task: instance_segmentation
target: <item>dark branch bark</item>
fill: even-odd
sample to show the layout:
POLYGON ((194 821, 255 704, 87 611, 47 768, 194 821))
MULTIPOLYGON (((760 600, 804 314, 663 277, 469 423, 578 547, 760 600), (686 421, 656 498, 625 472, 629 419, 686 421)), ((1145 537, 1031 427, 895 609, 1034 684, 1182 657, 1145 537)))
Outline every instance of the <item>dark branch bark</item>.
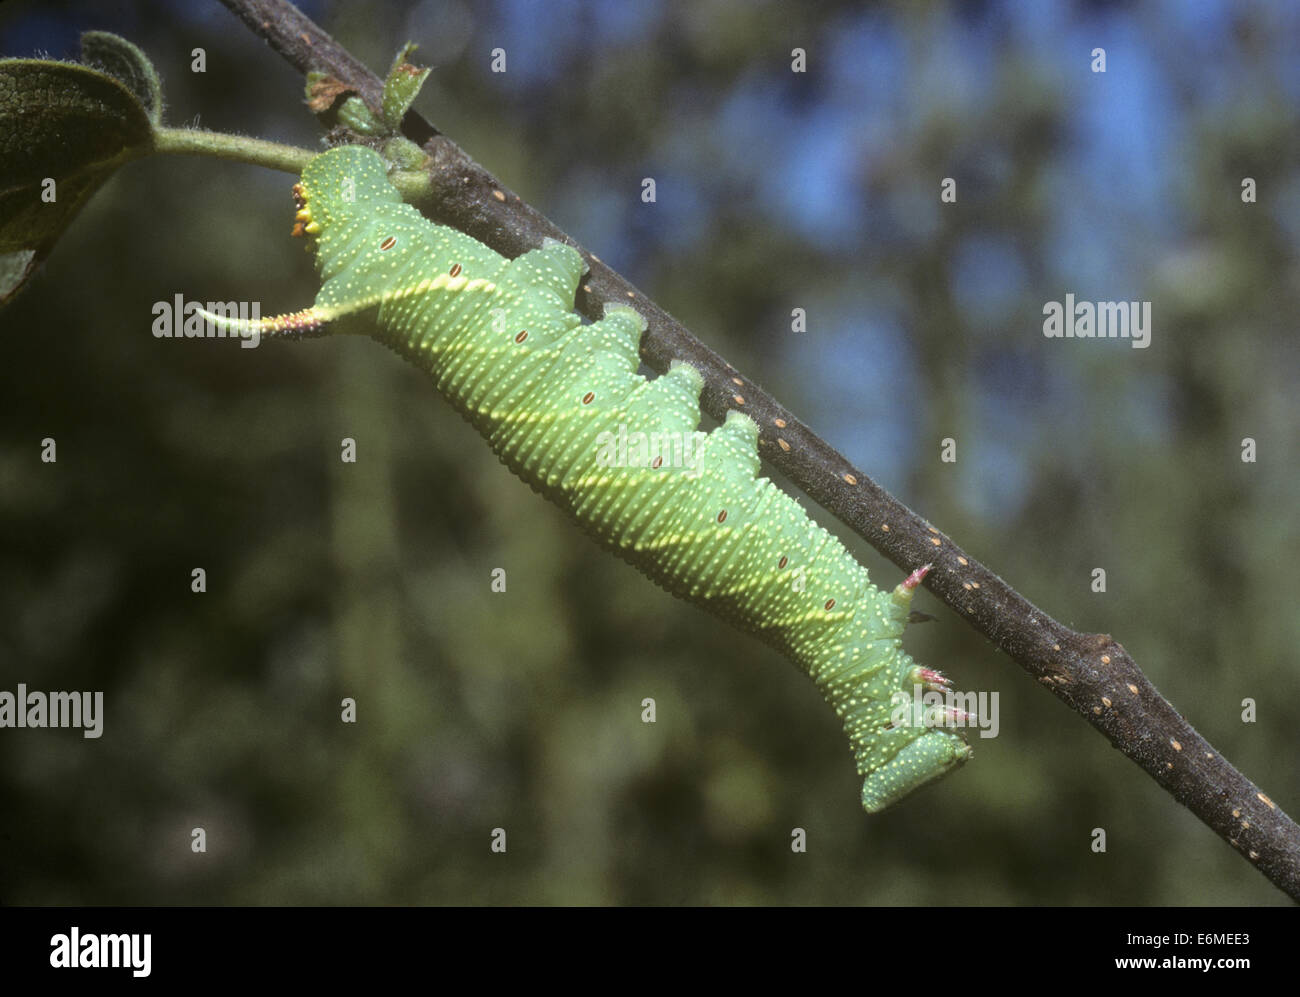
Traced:
MULTIPOLYGON (((879 486, 633 286, 584 250, 592 270, 578 297, 578 309, 598 319, 603 301, 632 302, 650 323, 640 348, 647 365, 663 373, 674 358, 693 364, 705 378, 702 408, 720 420, 730 408, 740 408, 760 424, 760 453, 814 499, 903 570, 934 563, 925 585, 1095 728, 1293 899, 1300 900, 1300 827, 1256 786, 1210 746, 1150 683, 1124 648, 1109 635, 1077 633, 1051 618, 879 486)), ((416 113, 409 112, 403 122, 403 131, 433 158, 434 200, 426 205, 432 214, 509 257, 539 246, 545 236, 577 245, 416 113)), ((322 71, 353 88, 378 109, 383 82, 286 0, 221 0, 297 69, 322 71)))

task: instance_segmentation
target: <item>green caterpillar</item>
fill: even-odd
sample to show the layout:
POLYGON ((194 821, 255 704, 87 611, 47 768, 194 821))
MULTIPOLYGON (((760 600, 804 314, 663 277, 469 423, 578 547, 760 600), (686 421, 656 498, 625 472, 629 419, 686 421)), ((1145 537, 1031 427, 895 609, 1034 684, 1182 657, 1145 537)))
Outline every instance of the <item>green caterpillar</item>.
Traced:
POLYGON ((945 728, 968 719, 959 711, 914 707, 914 687, 941 690, 949 684, 938 672, 917 666, 900 646, 911 598, 928 565, 887 594, 870 583, 867 571, 792 498, 759 474, 758 427, 748 416, 733 410, 714 432, 699 433, 701 375, 682 363, 652 381, 638 375, 638 345, 646 322, 629 306, 608 307, 602 320, 586 326, 572 308, 585 267, 577 250, 554 242, 509 261, 467 235, 426 221, 389 183, 385 161, 369 148, 343 145, 312 159, 295 189, 299 209, 295 232, 313 235, 323 285, 314 306, 297 313, 247 323, 208 315, 208 319, 245 335, 313 335, 332 327, 371 335, 422 369, 515 474, 566 510, 588 533, 673 594, 690 600, 780 649, 813 679, 844 724, 863 782, 861 801, 868 813, 878 811, 964 762, 971 752, 961 735, 945 728), (619 431, 650 442, 629 466, 611 465, 608 440, 619 431), (686 441, 695 459, 683 462, 672 441, 686 441))

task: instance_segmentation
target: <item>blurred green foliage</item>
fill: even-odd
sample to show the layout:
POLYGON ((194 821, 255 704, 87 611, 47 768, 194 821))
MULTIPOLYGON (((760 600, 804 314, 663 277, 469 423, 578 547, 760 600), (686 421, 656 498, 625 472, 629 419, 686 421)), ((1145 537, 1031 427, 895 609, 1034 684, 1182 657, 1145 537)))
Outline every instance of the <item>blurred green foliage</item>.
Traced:
MULTIPOLYGON (((317 282, 291 228, 290 178, 232 164, 173 158, 128 166, 84 210, 29 290, 0 317, 7 362, 0 364, 0 688, 104 689, 107 715, 101 740, 66 731, 0 731, 0 900, 11 903, 1246 904, 1286 899, 1120 754, 928 595, 915 604, 939 620, 913 629, 907 647, 969 689, 999 692, 1001 729, 963 770, 880 817, 864 816, 845 738, 812 684, 772 651, 653 588, 512 478, 418 372, 368 341, 342 339, 241 350, 235 343, 155 340, 150 333, 154 301, 258 299, 264 315, 308 304, 317 282), (339 723, 342 697, 358 700, 360 723, 339 723), (339 462, 341 438, 358 440, 358 463, 339 462), (791 828, 808 829, 808 853, 790 852, 791 828), (42 438, 57 439, 58 463, 39 462, 42 438), (508 831, 507 854, 488 850, 493 827, 508 831), (656 699, 658 723, 640 723, 642 698, 656 699), (209 851, 191 854, 190 829, 202 826, 209 851), (190 592, 192 568, 206 568, 208 592, 190 592), (507 593, 490 591, 492 569, 507 570, 507 593), (1089 850, 1095 827, 1108 833, 1106 854, 1089 850)), ((1295 724, 1285 711, 1300 693, 1289 571, 1296 553, 1297 84, 1277 5, 1244 6, 1207 40, 1188 14, 1081 4, 1021 22, 1003 5, 821 3, 794 17, 787 3, 562 4, 535 25, 528 4, 307 4, 329 32, 379 71, 408 36, 434 71, 416 107, 506 183, 630 278, 903 499, 1068 625, 1115 634, 1193 724, 1290 812, 1300 811, 1295 724), (1153 347, 1043 339, 1040 307, 1072 290, 1082 298, 1152 300, 1153 347), (1110 46, 1108 74, 1088 73, 1092 46, 1110 46), (790 73, 791 47, 808 48, 810 73, 790 73), (957 178, 958 204, 938 204, 940 179, 957 178), (658 178, 659 203, 639 203, 642 177, 658 178), (1259 180, 1260 203, 1241 203, 1241 177, 1259 180), (809 332, 789 332, 790 308, 808 309, 809 332), (957 465, 938 461, 942 438, 958 440, 957 465), (503 46, 508 73, 489 73, 489 51, 503 46), (1257 464, 1238 457, 1245 436, 1259 441, 1257 464), (1259 702, 1258 723, 1240 722, 1243 698, 1259 702), (1108 592, 1090 591, 1093 568, 1107 569, 1108 592)), ((216 4, 142 4, 125 12, 74 3, 0 9, 3 55, 72 55, 81 29, 117 30, 145 49, 163 76, 167 118, 304 145, 318 141, 298 76, 216 4), (193 47, 207 49, 207 73, 189 71, 193 47)), ((901 572, 855 542, 882 585, 901 572)))

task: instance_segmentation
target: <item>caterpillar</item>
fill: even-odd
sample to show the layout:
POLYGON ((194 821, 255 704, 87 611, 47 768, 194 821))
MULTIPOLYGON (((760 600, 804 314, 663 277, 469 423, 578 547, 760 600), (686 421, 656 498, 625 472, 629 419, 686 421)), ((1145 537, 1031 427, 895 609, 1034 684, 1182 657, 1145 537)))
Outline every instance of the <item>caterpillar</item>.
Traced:
POLYGON ((588 534, 674 595, 691 601, 780 650, 809 675, 841 720, 862 779, 861 804, 875 813, 965 762, 972 752, 956 727, 969 718, 956 709, 921 708, 914 689, 944 690, 950 683, 940 672, 917 665, 900 645, 913 593, 929 566, 917 570, 888 594, 876 587, 840 541, 812 520, 797 501, 759 473, 758 426, 735 409, 712 432, 699 431, 701 374, 682 362, 652 380, 638 374, 638 346, 647 323, 631 306, 607 305, 602 319, 586 325, 572 308, 585 265, 576 249, 554 241, 510 261, 463 233, 428 221, 389 183, 386 160, 366 146, 340 146, 311 159, 294 188, 297 209, 294 234, 311 236, 323 285, 311 308, 251 322, 204 313, 207 319, 236 334, 302 337, 337 331, 370 335, 431 375, 439 391, 484 436, 500 460, 525 482, 565 510, 588 534), (647 442, 632 460, 608 460, 610 437, 618 432, 647 442))

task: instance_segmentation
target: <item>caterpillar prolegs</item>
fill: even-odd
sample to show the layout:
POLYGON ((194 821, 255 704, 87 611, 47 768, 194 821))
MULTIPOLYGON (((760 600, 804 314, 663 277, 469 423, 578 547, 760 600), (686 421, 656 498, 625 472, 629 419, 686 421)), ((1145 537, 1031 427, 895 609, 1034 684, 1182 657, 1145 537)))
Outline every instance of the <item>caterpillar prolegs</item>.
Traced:
POLYGON ((302 335, 331 329, 369 334, 432 375, 440 391, 477 428, 511 471, 566 510, 587 532, 673 594, 690 600, 780 649, 811 677, 841 719, 854 751, 865 810, 876 812, 967 760, 971 750, 951 726, 965 718, 912 706, 914 687, 945 688, 943 675, 915 664, 901 646, 910 600, 926 569, 919 570, 888 594, 871 584, 866 570, 790 496, 759 475, 758 426, 736 410, 713 432, 699 432, 701 376, 683 363, 651 381, 636 372, 644 320, 629 306, 608 307, 602 320, 586 326, 572 308, 584 265, 576 249, 554 242, 509 261, 467 235, 425 220, 389 183, 385 161, 371 149, 344 145, 312 159, 295 189, 299 205, 295 232, 313 235, 323 285, 314 305, 303 312, 247 323, 208 317, 235 331, 302 335), (644 453, 622 465, 604 458, 610 435, 620 432, 650 441, 644 453), (686 441, 694 459, 685 461, 669 441, 686 441))

